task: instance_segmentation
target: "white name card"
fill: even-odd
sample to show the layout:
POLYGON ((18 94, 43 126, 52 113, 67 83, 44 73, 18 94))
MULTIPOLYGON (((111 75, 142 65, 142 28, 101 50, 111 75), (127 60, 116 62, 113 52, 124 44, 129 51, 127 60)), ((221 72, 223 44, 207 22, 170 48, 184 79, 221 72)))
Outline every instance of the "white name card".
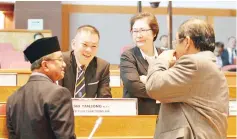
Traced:
POLYGON ((232 116, 236 116, 237 114, 237 104, 236 100, 230 100, 229 103, 229 115, 232 116))
POLYGON ((28 19, 28 30, 43 30, 43 19, 28 19))
POLYGON ((74 116, 117 116, 132 116, 137 115, 137 99, 135 98, 72 98, 73 109, 74 111, 74 116))
POLYGON ((17 76, 16 78, 17 74, 15 73, 0 73, 0 86, 17 86, 17 76))
POLYGON ((110 76, 110 86, 113 87, 120 87, 121 85, 120 83, 121 79, 120 81, 120 76, 110 76))

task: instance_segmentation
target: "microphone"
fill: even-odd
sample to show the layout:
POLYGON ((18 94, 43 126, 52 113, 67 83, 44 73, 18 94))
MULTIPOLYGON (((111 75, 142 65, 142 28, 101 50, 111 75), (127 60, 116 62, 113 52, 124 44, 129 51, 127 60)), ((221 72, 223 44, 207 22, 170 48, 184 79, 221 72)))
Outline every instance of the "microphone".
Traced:
POLYGON ((89 136, 88 139, 92 139, 93 136, 97 129, 100 125, 102 123, 102 119, 104 118, 100 117, 96 120, 96 121, 92 131, 89 136))

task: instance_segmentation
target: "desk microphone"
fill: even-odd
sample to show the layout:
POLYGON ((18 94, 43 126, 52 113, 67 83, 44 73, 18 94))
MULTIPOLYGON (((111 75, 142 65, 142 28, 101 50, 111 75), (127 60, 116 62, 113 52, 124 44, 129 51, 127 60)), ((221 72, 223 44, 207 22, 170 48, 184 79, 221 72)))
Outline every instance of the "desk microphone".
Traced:
POLYGON ((100 117, 96 120, 96 121, 92 131, 89 136, 88 139, 92 139, 93 136, 97 129, 100 125, 102 123, 102 119, 104 118, 100 117))

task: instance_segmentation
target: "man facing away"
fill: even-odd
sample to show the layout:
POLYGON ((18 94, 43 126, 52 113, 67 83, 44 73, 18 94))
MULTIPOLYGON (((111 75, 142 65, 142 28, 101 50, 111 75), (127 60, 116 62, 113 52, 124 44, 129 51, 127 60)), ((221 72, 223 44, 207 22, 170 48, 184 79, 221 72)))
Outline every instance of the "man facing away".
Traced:
POLYGON ((191 19, 186 21, 180 26, 176 35, 175 46, 176 44, 175 51, 171 50, 165 51, 155 60, 150 60, 149 63, 148 73, 146 83, 146 88, 149 96, 161 102, 161 106, 154 139, 225 139, 227 134, 227 120, 228 112, 229 92, 227 82, 224 73, 218 69, 218 67, 215 62, 216 58, 213 52, 215 48, 215 37, 214 30, 211 25, 207 24, 205 21, 197 19, 191 19), (176 61, 174 60, 174 56, 176 57, 176 61))
POLYGON ((7 101, 7 109, 6 113, 7 121, 7 127, 9 135, 9 139, 75 139, 74 130, 74 118, 71 98, 69 90, 54 83, 58 80, 64 78, 64 69, 66 65, 63 60, 62 55, 57 37, 51 37, 49 38, 45 38, 39 39, 33 42, 24 52, 25 55, 32 65, 31 66, 32 74, 29 79, 27 83, 10 96, 7 101))
POLYGON ((67 65, 65 72, 65 77, 59 81, 59 84, 69 89, 73 98, 111 98, 112 96, 110 90, 111 90, 109 85, 110 81, 110 64, 106 61, 96 56, 99 45, 99 41, 100 37, 99 32, 96 28, 90 25, 83 25, 77 29, 76 35, 72 41, 72 51, 67 52, 63 53, 63 57, 67 65))

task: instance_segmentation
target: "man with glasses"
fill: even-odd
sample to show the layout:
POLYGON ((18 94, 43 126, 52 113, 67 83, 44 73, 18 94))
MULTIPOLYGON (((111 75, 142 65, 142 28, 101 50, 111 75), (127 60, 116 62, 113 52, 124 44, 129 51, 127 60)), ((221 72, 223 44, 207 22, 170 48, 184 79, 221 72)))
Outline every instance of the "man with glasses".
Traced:
POLYGON ((64 69, 66 66, 62 58, 62 55, 57 37, 51 37, 49 38, 45 38, 39 39, 35 41, 28 47, 23 51, 28 60, 30 61, 32 73, 27 83, 10 96, 7 101, 7 109, 6 113, 7 121, 7 127, 9 135, 9 139, 62 139, 60 138, 68 139, 72 139, 76 138, 74 134, 74 117, 71 98, 69 90, 54 83, 64 77, 64 69))
POLYGON ((110 64, 106 61, 98 57, 96 57, 97 51, 99 47, 99 41, 100 37, 99 32, 96 28, 90 25, 83 25, 77 29, 76 35, 72 41, 72 51, 67 52, 63 53, 63 57, 67 65, 65 72, 65 77, 59 81, 59 84, 69 89, 73 98, 110 98, 112 97, 109 84, 110 82, 110 64))
POLYGON ((189 19, 180 26, 176 35, 176 39, 175 44, 176 44, 175 51, 171 50, 165 51, 155 60, 148 60, 149 65, 146 83, 146 88, 149 96, 152 98, 160 101, 161 105, 157 127, 154 139, 205 139, 225 139, 227 131, 227 121, 228 111, 229 93, 226 79, 224 73, 220 71, 215 62, 216 58, 213 52, 215 48, 215 37, 214 30, 211 25, 200 19, 189 19))

